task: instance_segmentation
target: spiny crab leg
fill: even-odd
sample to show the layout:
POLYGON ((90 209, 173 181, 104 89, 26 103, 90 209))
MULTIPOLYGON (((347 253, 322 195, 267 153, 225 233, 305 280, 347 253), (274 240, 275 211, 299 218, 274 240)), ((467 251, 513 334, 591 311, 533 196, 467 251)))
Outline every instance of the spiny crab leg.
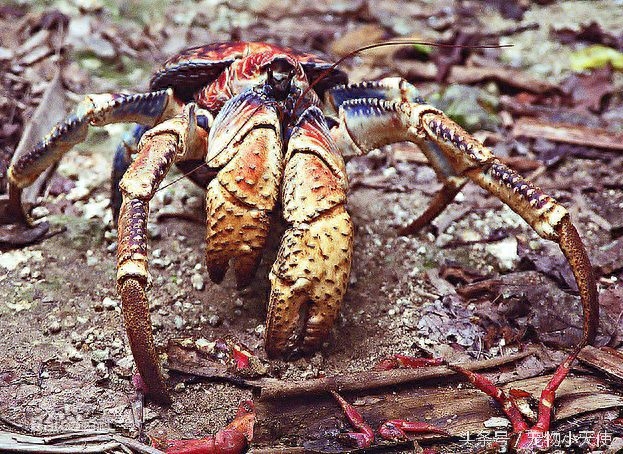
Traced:
POLYGON ((0 224, 29 223, 29 219, 21 204, 21 190, 30 185, 47 169, 60 160, 65 153, 86 138, 90 126, 101 126, 113 123, 135 122, 152 127, 164 118, 168 118, 181 111, 180 105, 174 98, 172 90, 168 89, 148 93, 87 95, 72 114, 56 125, 31 151, 16 159, 8 170, 10 200, 8 213, 0 213, 0 224))
POLYGON ((582 347, 595 339, 598 323, 598 303, 596 281, 587 253, 566 209, 536 186, 502 163, 486 148, 438 109, 424 103, 417 95, 417 89, 402 79, 392 78, 373 83, 339 87, 329 91, 330 102, 339 110, 339 122, 330 132, 340 148, 348 155, 360 155, 376 148, 400 141, 410 141, 420 146, 444 187, 431 210, 432 215, 438 214, 454 195, 447 182, 454 178, 468 178, 500 199, 523 218, 543 238, 556 242, 569 262, 579 289, 584 312, 582 347))
POLYGON ((230 424, 216 433, 215 435, 200 439, 188 440, 165 440, 167 441, 154 440, 158 448, 164 449, 167 454, 242 454, 252 440, 255 420, 255 409, 252 401, 248 400, 241 403, 235 418, 230 424))

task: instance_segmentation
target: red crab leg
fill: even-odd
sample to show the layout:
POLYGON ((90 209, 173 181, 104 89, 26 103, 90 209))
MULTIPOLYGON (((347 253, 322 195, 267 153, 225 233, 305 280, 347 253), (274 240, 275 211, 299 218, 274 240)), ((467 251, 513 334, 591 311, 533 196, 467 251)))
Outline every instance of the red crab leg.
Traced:
MULTIPOLYGON (((447 431, 429 424, 421 422, 414 422, 403 420, 396 419, 392 420, 388 420, 379 427, 378 431, 381 437, 390 440, 403 440, 407 439, 406 433, 435 433, 447 435, 447 431)), ((416 368, 438 366, 445 364, 445 361, 441 358, 426 358, 416 357, 400 354, 395 354, 384 359, 374 367, 378 370, 389 370, 403 367, 406 368, 416 368)))
POLYGON ((517 406, 512 400, 508 398, 504 392, 485 377, 481 375, 458 366, 448 365, 450 368, 463 375, 476 387, 494 399, 501 406, 503 411, 509 419, 513 427, 513 432, 518 433, 523 432, 529 428, 517 406))
POLYGON ((389 370, 402 367, 409 368, 415 368, 437 366, 445 364, 445 361, 441 358, 426 358, 416 357, 400 354, 396 354, 385 358, 378 363, 374 368, 377 370, 389 370))
POLYGON ((374 440, 374 433, 372 427, 367 424, 364 419, 358 411, 335 391, 330 391, 332 395, 340 405, 352 427, 359 432, 348 432, 346 435, 356 442, 357 447, 362 448, 366 448, 371 446, 374 440))
POLYGON ((474 386, 496 400, 511 422, 513 428, 513 432, 519 435, 514 447, 519 451, 529 449, 547 449, 549 445, 549 439, 548 432, 550 428, 552 412, 556 391, 568 374, 572 364, 580 350, 576 351, 568 356, 558 368, 542 392, 539 402, 537 421, 531 428, 526 422, 515 402, 489 380, 483 376, 458 366, 449 365, 449 367, 467 377, 474 386))
POLYGON ((407 439, 407 433, 413 433, 422 434, 429 433, 445 435, 449 435, 449 432, 445 430, 424 422, 415 422, 397 419, 389 420, 383 423, 378 429, 379 435, 385 439, 394 441, 405 440, 407 439))
POLYGON ((202 439, 188 440, 169 440, 157 443, 159 449, 164 449, 167 454, 241 454, 247 448, 253 437, 253 431, 255 420, 255 412, 253 402, 249 400, 241 403, 235 418, 229 425, 217 432, 214 436, 210 436, 202 439))

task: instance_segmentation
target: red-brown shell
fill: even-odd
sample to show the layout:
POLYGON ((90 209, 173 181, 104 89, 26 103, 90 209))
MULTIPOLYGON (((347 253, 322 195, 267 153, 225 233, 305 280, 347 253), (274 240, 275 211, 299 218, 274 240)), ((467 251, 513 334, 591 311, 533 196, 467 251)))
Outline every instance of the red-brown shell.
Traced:
MULTIPOLYGON (((224 42, 186 49, 169 59, 160 70, 155 73, 150 84, 151 90, 158 90, 172 87, 176 95, 184 101, 190 101, 195 93, 208 84, 217 79, 223 70, 233 63, 236 59, 240 59, 251 53, 271 51, 276 53, 289 54, 300 62, 310 82, 314 80, 324 72, 330 68, 332 64, 313 54, 303 52, 289 48, 261 42, 224 42)), ((347 83, 347 75, 342 71, 334 67, 314 88, 321 95, 328 89, 336 85, 347 83)))

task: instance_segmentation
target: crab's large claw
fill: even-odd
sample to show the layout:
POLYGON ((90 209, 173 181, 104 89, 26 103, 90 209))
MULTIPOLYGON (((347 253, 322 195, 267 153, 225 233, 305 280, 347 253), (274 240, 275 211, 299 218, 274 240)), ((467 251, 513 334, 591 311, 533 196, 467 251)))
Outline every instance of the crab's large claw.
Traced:
POLYGON ((491 152, 440 111, 424 103, 417 95, 416 89, 403 79, 391 78, 379 82, 335 88, 330 91, 330 100, 339 111, 339 123, 331 132, 341 149, 352 154, 361 154, 375 148, 401 141, 410 141, 420 145, 440 179, 444 184, 441 195, 434 199, 435 206, 428 210, 427 216, 431 218, 440 213, 453 198, 467 177, 500 199, 523 218, 541 237, 554 241, 559 245, 570 265, 576 280, 584 310, 583 331, 580 347, 595 340, 598 322, 598 302, 596 282, 587 253, 566 209, 536 186, 499 161, 491 152))
POLYGON ((222 280, 231 262, 234 270, 238 286, 243 287, 250 283, 259 264, 269 230, 271 214, 276 204, 282 166, 282 155, 281 131, 277 112, 262 93, 248 90, 228 101, 216 117, 210 132, 207 159, 208 166, 220 168, 217 177, 208 184, 206 208, 207 212, 206 259, 208 271, 212 280, 218 283, 222 280))
POLYGON ((290 225, 285 234, 275 263, 270 274, 272 287, 269 304, 266 331, 266 352, 272 356, 283 355, 296 349, 308 351, 318 347, 327 337, 337 316, 348 284, 352 254, 353 228, 350 218, 345 209, 347 183, 343 160, 330 135, 322 113, 316 107, 310 107, 303 114, 293 129, 287 148, 282 200, 285 219, 290 225))

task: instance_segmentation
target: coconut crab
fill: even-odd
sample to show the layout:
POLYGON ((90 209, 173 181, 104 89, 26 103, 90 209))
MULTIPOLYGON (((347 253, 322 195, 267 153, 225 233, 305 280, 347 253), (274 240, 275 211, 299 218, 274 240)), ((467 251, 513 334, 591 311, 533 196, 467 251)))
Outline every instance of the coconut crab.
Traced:
POLYGON ((541 237, 557 242, 573 270, 584 309, 583 346, 595 337, 598 311, 596 284, 586 250, 564 207, 507 166, 439 110, 427 104, 409 82, 398 78, 348 85, 345 73, 315 55, 264 43, 230 42, 190 48, 174 56, 153 76, 148 93, 89 95, 30 152, 16 160, 9 169, 9 203, 0 216, 0 224, 29 224, 21 203, 21 191, 85 137, 89 127, 124 122, 138 123, 130 139, 119 148, 114 158, 112 206, 118 225, 117 282, 128 336, 137 367, 153 398, 165 403, 169 398, 152 335, 146 290, 150 283, 146 231, 150 200, 174 163, 207 192, 207 269, 212 280, 220 283, 231 262, 239 287, 249 284, 261 258, 272 215, 279 210, 288 225, 270 275, 271 287, 266 327, 265 347, 269 356, 282 355, 296 347, 303 351, 315 350, 328 334, 336 318, 348 283, 353 245, 353 226, 345 207, 347 187, 344 157, 360 155, 387 144, 408 140, 420 146, 443 185, 428 209, 408 228, 412 231, 428 223, 446 207, 470 179, 502 200, 527 221, 541 237), (337 116, 323 114, 322 107, 333 108, 337 116))

